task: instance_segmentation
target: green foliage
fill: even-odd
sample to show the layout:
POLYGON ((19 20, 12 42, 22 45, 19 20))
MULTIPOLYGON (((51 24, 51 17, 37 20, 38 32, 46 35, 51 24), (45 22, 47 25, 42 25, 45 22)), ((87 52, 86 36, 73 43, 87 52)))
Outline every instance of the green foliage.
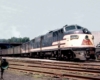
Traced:
POLYGON ((20 38, 13 37, 9 39, 0 39, 0 43, 22 43, 26 42, 30 40, 28 37, 20 38))

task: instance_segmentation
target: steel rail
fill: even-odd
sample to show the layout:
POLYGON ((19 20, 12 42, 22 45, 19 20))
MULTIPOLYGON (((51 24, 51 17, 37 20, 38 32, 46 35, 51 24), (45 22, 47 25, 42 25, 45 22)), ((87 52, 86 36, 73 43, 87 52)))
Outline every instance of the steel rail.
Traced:
POLYGON ((88 79, 92 80, 90 79, 95 80, 100 80, 100 65, 91 64, 83 63, 66 62, 54 62, 42 61, 38 61, 22 60, 12 60, 14 59, 10 60, 8 58, 9 63, 10 61, 10 67, 8 68, 12 69, 25 71, 34 72, 49 74, 56 75, 54 76, 67 77, 65 76, 69 77, 67 76, 71 77, 88 79), (45 69, 49 70, 47 71, 43 70, 45 69), (32 69, 34 68, 38 70, 36 70, 32 69), (52 72, 55 71, 57 72, 52 72), (41 71, 42 70, 44 71, 41 71), (57 73, 58 72, 60 73, 57 73))
MULTIPOLYGON (((85 73, 83 74, 91 75, 90 78, 91 76, 94 77, 96 78, 94 79, 99 78, 100 80, 99 76, 100 76, 99 72, 100 73, 99 71, 95 71, 91 70, 87 71, 88 70, 84 70, 80 69, 82 70, 78 69, 74 69, 66 68, 68 69, 64 68, 57 68, 56 66, 52 67, 48 66, 41 66, 41 63, 40 66, 38 66, 26 65, 26 66, 22 64, 11 64, 13 65, 17 66, 16 65, 20 67, 22 66, 23 67, 27 67, 28 68, 32 67, 33 68, 38 68, 36 67, 40 68, 44 68, 48 70, 48 69, 52 69, 57 71, 62 70, 66 71, 67 69, 67 72, 74 73, 75 74, 76 73, 80 74, 85 73), (92 73, 93 73, 93 74, 92 75, 92 73)), ((70 75, 71 75, 71 74, 70 73, 70 75)), ((79 76, 79 75, 78 74, 78 76, 79 76)), ((82 77, 82 76, 81 75, 81 77, 82 77)), ((86 76, 85 75, 85 77, 86 77, 86 76)), ((89 76, 88 75, 88 77, 89 77, 89 76)))
POLYGON ((26 69, 22 69, 18 68, 10 67, 12 69, 21 70, 25 71, 34 72, 42 73, 49 74, 53 75, 57 77, 66 77, 66 76, 78 78, 88 79, 93 80, 100 80, 100 77, 94 77, 84 76, 72 74, 67 73, 65 74, 56 73, 43 71, 31 70, 26 69))
POLYGON ((66 70, 77 71, 81 71, 94 73, 100 73, 100 71, 94 69, 90 70, 91 69, 85 69, 74 67, 63 67, 57 66, 53 66, 49 65, 51 66, 45 65, 29 65, 17 64, 9 64, 12 65, 22 66, 35 67, 43 68, 56 69, 66 70))
MULTIPOLYGON (((80 64, 71 64, 73 63, 69 64, 70 63, 66 64, 65 63, 63 64, 58 63, 46 62, 34 62, 34 61, 30 63, 35 64, 47 65, 51 66, 52 64, 54 66, 67 67, 79 68, 86 69, 91 69, 100 70, 100 65, 94 65, 86 64, 88 65, 80 64)), ((29 63, 31 62, 23 61, 25 62, 21 61, 24 63, 29 63)), ((10 62, 14 62, 16 61, 12 61, 10 62)))

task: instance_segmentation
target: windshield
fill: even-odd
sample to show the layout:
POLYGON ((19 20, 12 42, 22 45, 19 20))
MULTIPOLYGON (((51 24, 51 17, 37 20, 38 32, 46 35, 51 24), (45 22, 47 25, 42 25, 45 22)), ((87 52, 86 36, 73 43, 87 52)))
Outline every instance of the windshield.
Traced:
POLYGON ((67 32, 68 31, 76 29, 75 26, 69 26, 65 28, 67 32))
POLYGON ((84 29, 80 26, 76 26, 78 30, 79 29, 84 29))

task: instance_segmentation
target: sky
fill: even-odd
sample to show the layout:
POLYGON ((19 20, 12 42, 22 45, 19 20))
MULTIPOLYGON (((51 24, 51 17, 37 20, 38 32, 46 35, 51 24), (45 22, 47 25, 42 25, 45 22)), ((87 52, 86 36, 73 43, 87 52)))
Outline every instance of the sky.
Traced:
POLYGON ((5 38, 3 39, 7 39, 13 37, 29 37, 30 39, 34 39, 33 38, 47 33, 48 31, 60 28, 67 24, 68 25, 76 24, 86 28, 90 30, 91 31, 100 31, 100 0, 0 0, 0 39, 5 38))

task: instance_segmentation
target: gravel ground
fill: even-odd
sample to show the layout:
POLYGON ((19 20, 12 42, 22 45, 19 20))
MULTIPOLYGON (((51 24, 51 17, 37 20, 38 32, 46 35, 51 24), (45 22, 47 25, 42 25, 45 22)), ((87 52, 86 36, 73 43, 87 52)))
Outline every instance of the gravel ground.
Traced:
MULTIPOLYGON (((5 72, 3 77, 4 79, 2 80, 33 80, 32 77, 27 76, 23 75, 19 75, 8 72, 5 72)), ((0 78, 0 80, 1 80, 1 79, 0 78)))
MULTIPOLYGON (((53 78, 47 77, 43 77, 36 75, 33 76, 27 75, 24 74, 24 75, 20 73, 16 73, 7 71, 4 72, 4 77, 3 78, 5 79, 0 79, 1 80, 67 80, 69 79, 65 79, 53 78)), ((0 77, 1 77, 1 76, 0 75, 0 77)))

